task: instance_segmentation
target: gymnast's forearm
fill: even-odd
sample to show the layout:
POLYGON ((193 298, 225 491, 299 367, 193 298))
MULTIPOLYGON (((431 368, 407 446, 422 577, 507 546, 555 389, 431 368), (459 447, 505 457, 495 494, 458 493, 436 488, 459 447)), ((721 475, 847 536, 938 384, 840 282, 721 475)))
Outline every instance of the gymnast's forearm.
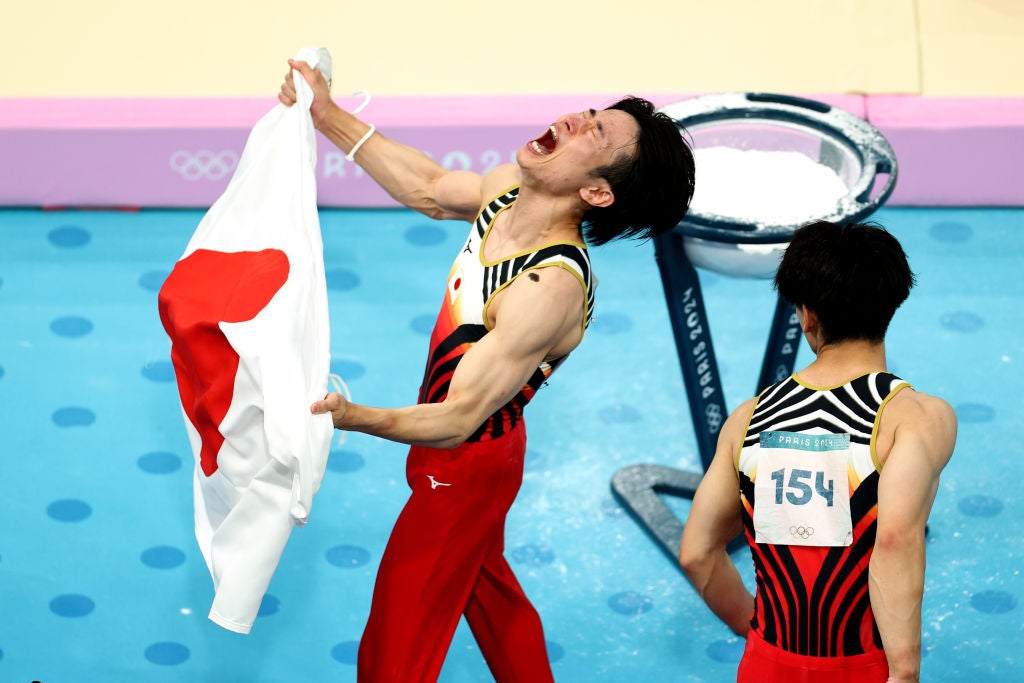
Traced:
POLYGON ((343 415, 335 418, 335 427, 342 430, 360 432, 401 443, 445 449, 455 447, 463 443, 482 421, 475 418, 469 412, 443 402, 432 404, 420 404, 399 408, 381 408, 352 403, 348 403, 343 415))
POLYGON ((412 209, 434 218, 462 217, 449 215, 437 201, 436 190, 437 182, 449 172, 420 151, 398 142, 375 130, 371 133, 370 125, 332 103, 327 106, 316 124, 319 131, 343 151, 349 153, 358 145, 353 159, 395 200, 412 209))
POLYGON ((923 534, 913 534, 895 541, 876 542, 869 568, 869 588, 872 610, 878 627, 889 664, 891 681, 917 681, 920 669, 921 633, 921 603, 923 596, 925 557, 923 534))

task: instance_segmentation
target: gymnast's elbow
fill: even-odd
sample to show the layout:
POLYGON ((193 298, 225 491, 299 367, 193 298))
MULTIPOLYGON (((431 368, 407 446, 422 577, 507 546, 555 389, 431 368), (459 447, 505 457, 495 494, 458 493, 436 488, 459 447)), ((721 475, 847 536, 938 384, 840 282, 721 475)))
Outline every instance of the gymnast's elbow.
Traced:
POLYGON ((688 536, 684 533, 680 545, 678 557, 679 566, 690 581, 701 592, 708 582, 715 563, 715 553, 712 547, 695 542, 693 538, 688 536))
POLYGON ((678 557, 679 564, 685 575, 693 581, 693 577, 701 574, 701 570, 707 563, 708 559, 707 555, 694 552, 694 549, 682 543, 678 557))

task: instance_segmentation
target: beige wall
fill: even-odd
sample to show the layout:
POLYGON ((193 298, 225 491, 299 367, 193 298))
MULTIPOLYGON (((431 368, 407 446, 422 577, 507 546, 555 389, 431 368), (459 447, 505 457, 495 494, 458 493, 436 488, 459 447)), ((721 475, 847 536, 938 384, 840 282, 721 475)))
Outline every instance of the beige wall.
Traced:
POLYGON ((733 90, 756 90, 801 93, 905 93, 940 96, 1024 96, 1024 0, 613 0, 488 2, 464 0, 308 0, 302 3, 261 0, 4 0, 0 14, 0 97, 204 97, 273 95, 286 69, 285 59, 303 45, 326 45, 335 59, 335 92, 367 88, 378 94, 696 93, 733 90))

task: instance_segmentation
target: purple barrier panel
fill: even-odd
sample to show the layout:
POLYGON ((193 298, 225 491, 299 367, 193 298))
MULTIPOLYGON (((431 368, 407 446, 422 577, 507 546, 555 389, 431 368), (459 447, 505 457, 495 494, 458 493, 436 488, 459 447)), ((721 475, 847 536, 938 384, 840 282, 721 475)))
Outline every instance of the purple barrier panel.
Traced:
MULTIPOLYGON (((150 99, 144 100, 0 99, 0 204, 25 206, 96 206, 209 207, 226 188, 252 126, 277 104, 274 98, 240 99, 150 99)), ((554 95, 523 97, 414 97, 410 96, 374 98, 362 116, 388 136, 426 152, 445 167, 483 172, 514 159, 514 152, 563 113, 608 105, 619 97, 606 95, 554 95)), ((347 161, 339 150, 321 137, 319 144, 318 173, 322 206, 380 207, 398 205, 355 164, 347 161)), ((335 96, 342 106, 355 106, 360 97, 335 96)), ((661 101, 674 101, 685 96, 661 96, 661 101)))
POLYGON ((46 99, 0 99, 0 204, 27 206, 147 206, 194 207, 209 206, 226 187, 251 126, 277 103, 271 98, 249 99, 46 99))
POLYGON ((108 129, 82 130, 0 130, 0 204, 30 206, 124 206, 185 207, 208 206, 222 193, 235 167, 247 134, 245 129, 198 130, 108 129))
MULTIPOLYGON (((0 100, 0 204, 30 206, 138 206, 202 208, 211 205, 226 188, 252 125, 277 104, 273 98, 215 99, 78 100, 72 99, 0 100)), ((484 172, 501 163, 513 162, 515 151, 566 112, 609 106, 619 95, 593 95, 402 97, 375 97, 360 117, 376 124, 383 134, 427 153, 446 168, 484 172)), ((339 150, 321 137, 319 142, 318 169, 320 204, 332 207, 385 207, 398 205, 339 150)), ((814 98, 863 117, 866 111, 862 95, 810 95, 814 98)), ((642 94, 659 107, 696 95, 642 94)), ((360 98, 335 95, 342 106, 355 106, 360 98)))
MULTIPOLYGON (((105 206, 204 207, 213 203, 225 190, 240 157, 249 130, 238 129, 138 130, 0 130, 0 204, 27 206, 105 206)), ((392 132, 394 139, 423 151, 446 168, 483 173, 500 164, 514 161, 515 150, 544 130, 535 126, 422 127, 396 128, 392 132)), ((321 206, 379 207, 398 206, 356 163, 347 161, 342 151, 318 135, 318 193, 321 206)))
POLYGON ((867 97, 868 120, 892 143, 899 165, 899 178, 888 204, 908 206, 1024 206, 1024 183, 1020 182, 1019 159, 1024 158, 1024 98, 933 98, 879 95, 867 97))

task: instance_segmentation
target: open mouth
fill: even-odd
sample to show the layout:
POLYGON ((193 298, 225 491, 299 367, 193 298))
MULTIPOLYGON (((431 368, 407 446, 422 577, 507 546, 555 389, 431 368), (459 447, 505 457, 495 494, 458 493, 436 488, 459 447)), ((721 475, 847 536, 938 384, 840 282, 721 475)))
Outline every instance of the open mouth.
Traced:
POLYGON ((556 149, 558 137, 555 126, 551 125, 545 133, 529 143, 530 148, 538 155, 546 155, 551 153, 556 149))

